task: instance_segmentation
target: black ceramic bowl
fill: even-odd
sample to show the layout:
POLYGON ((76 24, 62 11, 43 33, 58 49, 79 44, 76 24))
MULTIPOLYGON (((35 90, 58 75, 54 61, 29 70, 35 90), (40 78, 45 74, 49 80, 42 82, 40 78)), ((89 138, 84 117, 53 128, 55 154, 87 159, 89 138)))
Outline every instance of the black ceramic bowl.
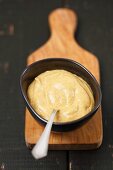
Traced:
POLYGON ((74 61, 69 59, 59 58, 49 58, 51 59, 46 59, 38 61, 32 64, 25 69, 22 74, 20 78, 20 81, 21 91, 27 107, 34 118, 40 123, 45 125, 47 122, 47 120, 46 120, 39 115, 32 107, 29 102, 27 94, 27 91, 28 87, 35 77, 44 72, 48 70, 61 69, 63 69, 75 74, 76 74, 84 79, 90 86, 93 92, 95 103, 93 110, 86 115, 82 117, 79 119, 68 122, 62 122, 64 123, 58 122, 53 123, 52 129, 53 131, 57 131, 59 132, 72 130, 72 129, 77 127, 84 123, 93 116, 99 107, 101 103, 101 90, 98 83, 95 78, 85 67, 78 63, 74 61))

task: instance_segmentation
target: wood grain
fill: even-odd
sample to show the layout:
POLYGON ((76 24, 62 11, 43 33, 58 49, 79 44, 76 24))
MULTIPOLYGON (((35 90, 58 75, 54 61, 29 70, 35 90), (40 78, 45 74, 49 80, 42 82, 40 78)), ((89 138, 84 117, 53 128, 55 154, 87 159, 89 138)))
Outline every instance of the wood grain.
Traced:
MULTIPOLYGON (((49 16, 49 23, 51 31, 51 35, 48 41, 41 47, 32 53, 28 58, 27 63, 28 65, 36 61, 46 58, 60 57, 61 58, 69 58, 74 60, 80 63, 86 67, 86 68, 92 72, 92 73, 96 78, 98 82, 100 81, 100 77, 99 64, 98 59, 92 54, 86 50, 81 47, 79 45, 74 37, 74 34, 77 28, 77 16, 74 11, 65 8, 65 9, 60 8, 53 11, 49 16)), ((49 144, 49 149, 56 149, 54 150, 61 149, 63 150, 68 149, 95 149, 97 148, 101 145, 103 136, 102 117, 101 107, 96 114, 86 123, 82 126, 74 130, 69 132, 57 133, 51 133, 49 144)), ((25 137, 26 145, 29 146, 35 144, 38 139, 43 131, 44 127, 37 122, 31 115, 27 109, 26 108, 25 127, 25 137)))

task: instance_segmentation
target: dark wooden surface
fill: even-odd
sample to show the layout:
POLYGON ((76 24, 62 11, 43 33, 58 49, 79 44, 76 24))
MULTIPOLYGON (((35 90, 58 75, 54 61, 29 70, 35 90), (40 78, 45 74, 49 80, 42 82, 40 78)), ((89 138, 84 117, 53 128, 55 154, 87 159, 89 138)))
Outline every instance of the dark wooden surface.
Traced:
POLYGON ((79 19, 79 23, 78 30, 76 34, 78 41, 82 46, 96 55, 99 59, 101 67, 101 82, 103 97, 102 105, 103 109, 104 139, 100 149, 93 151, 50 151, 47 158, 45 158, 39 161, 35 161, 32 157, 29 150, 26 148, 24 140, 24 111, 25 107, 20 93, 19 84, 19 77, 26 64, 26 59, 29 54, 44 43, 49 38, 49 31, 47 21, 47 17, 50 11, 58 7, 62 7, 63 1, 59 0, 10 0, 0 0, 0 169, 9 170, 51 170, 49 169, 58 170, 56 169, 62 170, 66 169, 75 170, 113 170, 113 106, 113 0, 99 0, 92 1, 88 0, 70 0, 68 6, 72 7, 77 12, 79 19))

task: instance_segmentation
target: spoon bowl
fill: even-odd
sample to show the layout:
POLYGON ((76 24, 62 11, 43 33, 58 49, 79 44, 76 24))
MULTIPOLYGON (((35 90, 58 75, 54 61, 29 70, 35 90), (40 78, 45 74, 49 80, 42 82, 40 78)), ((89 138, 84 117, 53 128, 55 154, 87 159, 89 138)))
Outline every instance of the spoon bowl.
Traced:
POLYGON ((94 107, 89 113, 82 117, 76 120, 71 121, 67 122, 53 122, 52 130, 55 131, 59 132, 68 131, 73 129, 76 128, 84 123, 88 120, 95 114, 99 107, 101 103, 101 97, 102 99, 101 91, 100 87, 97 81, 93 75, 83 66, 77 62, 69 59, 61 58, 48 58, 50 59, 46 59, 38 61, 28 66, 23 72, 20 78, 20 85, 22 94, 25 101, 26 105, 30 112, 36 120, 40 122, 41 124, 46 125, 48 121, 46 120, 37 113, 30 104, 29 101, 27 94, 27 91, 28 87, 35 77, 44 72, 50 70, 61 69, 66 70, 81 77, 82 78, 89 84, 93 92, 95 102, 94 107))

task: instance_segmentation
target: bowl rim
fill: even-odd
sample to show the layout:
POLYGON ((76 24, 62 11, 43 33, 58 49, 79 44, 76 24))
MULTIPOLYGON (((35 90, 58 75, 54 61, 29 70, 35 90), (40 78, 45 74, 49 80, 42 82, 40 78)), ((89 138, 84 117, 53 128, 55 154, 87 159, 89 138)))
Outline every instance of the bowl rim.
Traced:
POLYGON ((53 61, 57 60, 64 61, 64 60, 75 64, 86 71, 89 76, 91 76, 92 80, 93 79, 96 86, 98 90, 99 95, 99 99, 97 103, 92 110, 82 117, 81 118, 66 122, 53 122, 53 125, 68 125, 77 123, 83 121, 81 120, 85 120, 96 112, 100 106, 101 105, 102 95, 101 89, 99 84, 96 79, 93 75, 88 69, 78 62, 71 59, 65 58, 44 58, 46 59, 42 59, 31 64, 27 66, 26 67, 22 73, 20 77, 20 87, 22 95, 26 103, 28 108, 30 108, 30 109, 32 112, 33 113, 29 112, 33 115, 34 113, 35 119, 37 118, 44 122, 45 123, 46 123, 49 121, 45 119, 38 114, 31 105, 26 97, 26 94, 25 96, 22 84, 22 79, 24 75, 27 71, 27 70, 35 65, 37 65, 37 63, 49 61, 53 61))

